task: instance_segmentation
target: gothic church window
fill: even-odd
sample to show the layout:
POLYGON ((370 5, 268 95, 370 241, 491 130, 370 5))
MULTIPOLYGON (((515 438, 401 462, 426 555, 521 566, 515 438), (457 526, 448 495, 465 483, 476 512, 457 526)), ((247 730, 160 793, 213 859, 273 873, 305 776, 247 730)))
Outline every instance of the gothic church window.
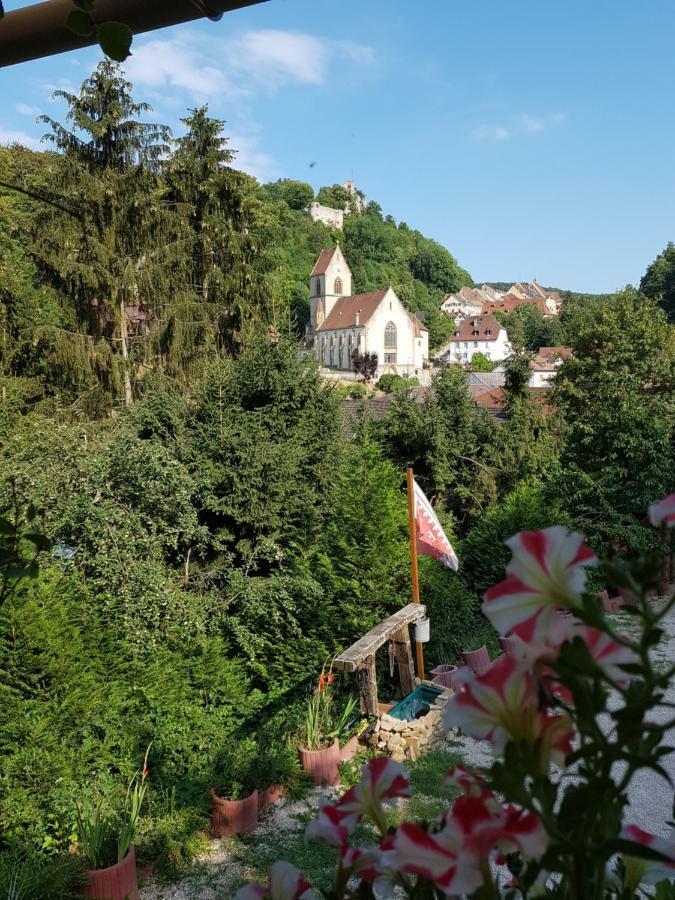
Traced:
POLYGON ((334 285, 334 293, 337 294, 342 294, 343 288, 342 281, 338 276, 335 280, 334 285))

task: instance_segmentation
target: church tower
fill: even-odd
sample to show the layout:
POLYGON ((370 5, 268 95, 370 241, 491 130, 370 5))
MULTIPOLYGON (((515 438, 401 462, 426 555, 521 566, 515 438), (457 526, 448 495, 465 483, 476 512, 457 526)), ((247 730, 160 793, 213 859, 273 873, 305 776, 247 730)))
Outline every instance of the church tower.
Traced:
POLYGON ((335 247, 323 250, 319 256, 310 276, 310 322, 308 328, 308 336, 312 337, 318 328, 330 313, 338 300, 343 297, 351 296, 352 288, 352 275, 338 243, 335 247))

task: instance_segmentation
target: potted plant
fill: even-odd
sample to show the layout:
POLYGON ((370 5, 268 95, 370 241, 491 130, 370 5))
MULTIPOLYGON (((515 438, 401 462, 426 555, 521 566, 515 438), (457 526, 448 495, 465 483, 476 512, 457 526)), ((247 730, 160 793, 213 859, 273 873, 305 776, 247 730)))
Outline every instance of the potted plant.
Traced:
POLYGON ((277 744, 262 753, 257 766, 259 773, 259 783, 265 785, 264 789, 261 788, 259 796, 259 811, 263 811, 276 803, 286 795, 289 786, 296 782, 299 773, 297 757, 291 745, 277 744))
POLYGON ((433 682, 442 686, 450 688, 453 686, 452 680, 454 675, 457 671, 457 666, 450 664, 441 664, 432 669, 431 672, 433 682))
POLYGON ((253 740, 249 739, 236 746, 234 751, 222 757, 217 765, 217 784, 210 789, 211 801, 211 833, 215 838, 231 837, 237 834, 247 834, 253 831, 257 825, 259 805, 259 793, 256 781, 256 771, 257 749, 253 740))
POLYGON ((146 751, 143 768, 133 776, 128 786, 123 811, 117 815, 104 812, 99 804, 92 815, 86 815, 79 803, 77 812, 78 828, 78 843, 89 866, 87 882, 80 889, 80 895, 101 900, 134 900, 138 899, 136 856, 133 840, 147 786, 146 782, 148 774, 147 763, 148 751, 146 751))
POLYGON ((342 760, 339 739, 346 731, 353 719, 356 708, 356 701, 353 696, 349 696, 341 713, 336 713, 333 689, 333 673, 322 671, 319 683, 309 701, 299 756, 302 767, 311 777, 316 785, 335 785, 339 779, 339 765, 342 760))

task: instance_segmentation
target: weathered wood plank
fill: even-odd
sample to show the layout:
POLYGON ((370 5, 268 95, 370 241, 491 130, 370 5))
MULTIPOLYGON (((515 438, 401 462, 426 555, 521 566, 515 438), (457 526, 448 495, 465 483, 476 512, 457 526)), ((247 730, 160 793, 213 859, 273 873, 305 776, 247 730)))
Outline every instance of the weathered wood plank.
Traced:
POLYGON ((407 625, 394 635, 394 639, 395 656, 398 669, 402 693, 404 697, 413 691, 415 686, 415 673, 409 632, 409 628, 407 625))
POLYGON ((366 659, 362 665, 357 671, 357 681, 359 690, 360 704, 362 714, 369 716, 377 716, 379 712, 376 675, 376 667, 375 654, 366 659))
POLYGON ((347 672, 355 672, 365 660, 374 655, 376 651, 394 635, 412 623, 426 616, 426 607, 422 604, 416 604, 410 603, 376 626, 348 649, 335 658, 333 665, 334 669, 347 672))

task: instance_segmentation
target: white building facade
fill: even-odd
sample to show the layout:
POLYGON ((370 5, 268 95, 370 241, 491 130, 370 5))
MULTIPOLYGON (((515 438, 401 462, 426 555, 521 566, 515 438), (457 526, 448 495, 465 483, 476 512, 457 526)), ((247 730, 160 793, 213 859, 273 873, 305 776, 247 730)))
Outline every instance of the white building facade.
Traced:
POLYGON ((345 214, 343 210, 337 209, 322 205, 316 201, 311 201, 306 208, 310 218, 314 221, 319 221, 328 227, 340 230, 343 228, 345 214))
POLYGON ((507 337, 506 331, 494 317, 490 315, 468 317, 463 320, 451 337, 449 342, 436 357, 439 362, 446 364, 470 365, 474 354, 481 353, 491 361, 496 362, 506 359, 511 353, 512 349, 507 337))
POLYGON ((416 316, 407 311, 392 288, 356 295, 351 294, 352 276, 339 245, 321 253, 310 275, 310 320, 307 330, 307 344, 313 346, 315 359, 327 369, 348 372, 353 372, 352 353, 376 353, 378 361, 377 375, 389 373, 411 376, 417 375, 428 364, 429 348, 428 331, 416 316))

